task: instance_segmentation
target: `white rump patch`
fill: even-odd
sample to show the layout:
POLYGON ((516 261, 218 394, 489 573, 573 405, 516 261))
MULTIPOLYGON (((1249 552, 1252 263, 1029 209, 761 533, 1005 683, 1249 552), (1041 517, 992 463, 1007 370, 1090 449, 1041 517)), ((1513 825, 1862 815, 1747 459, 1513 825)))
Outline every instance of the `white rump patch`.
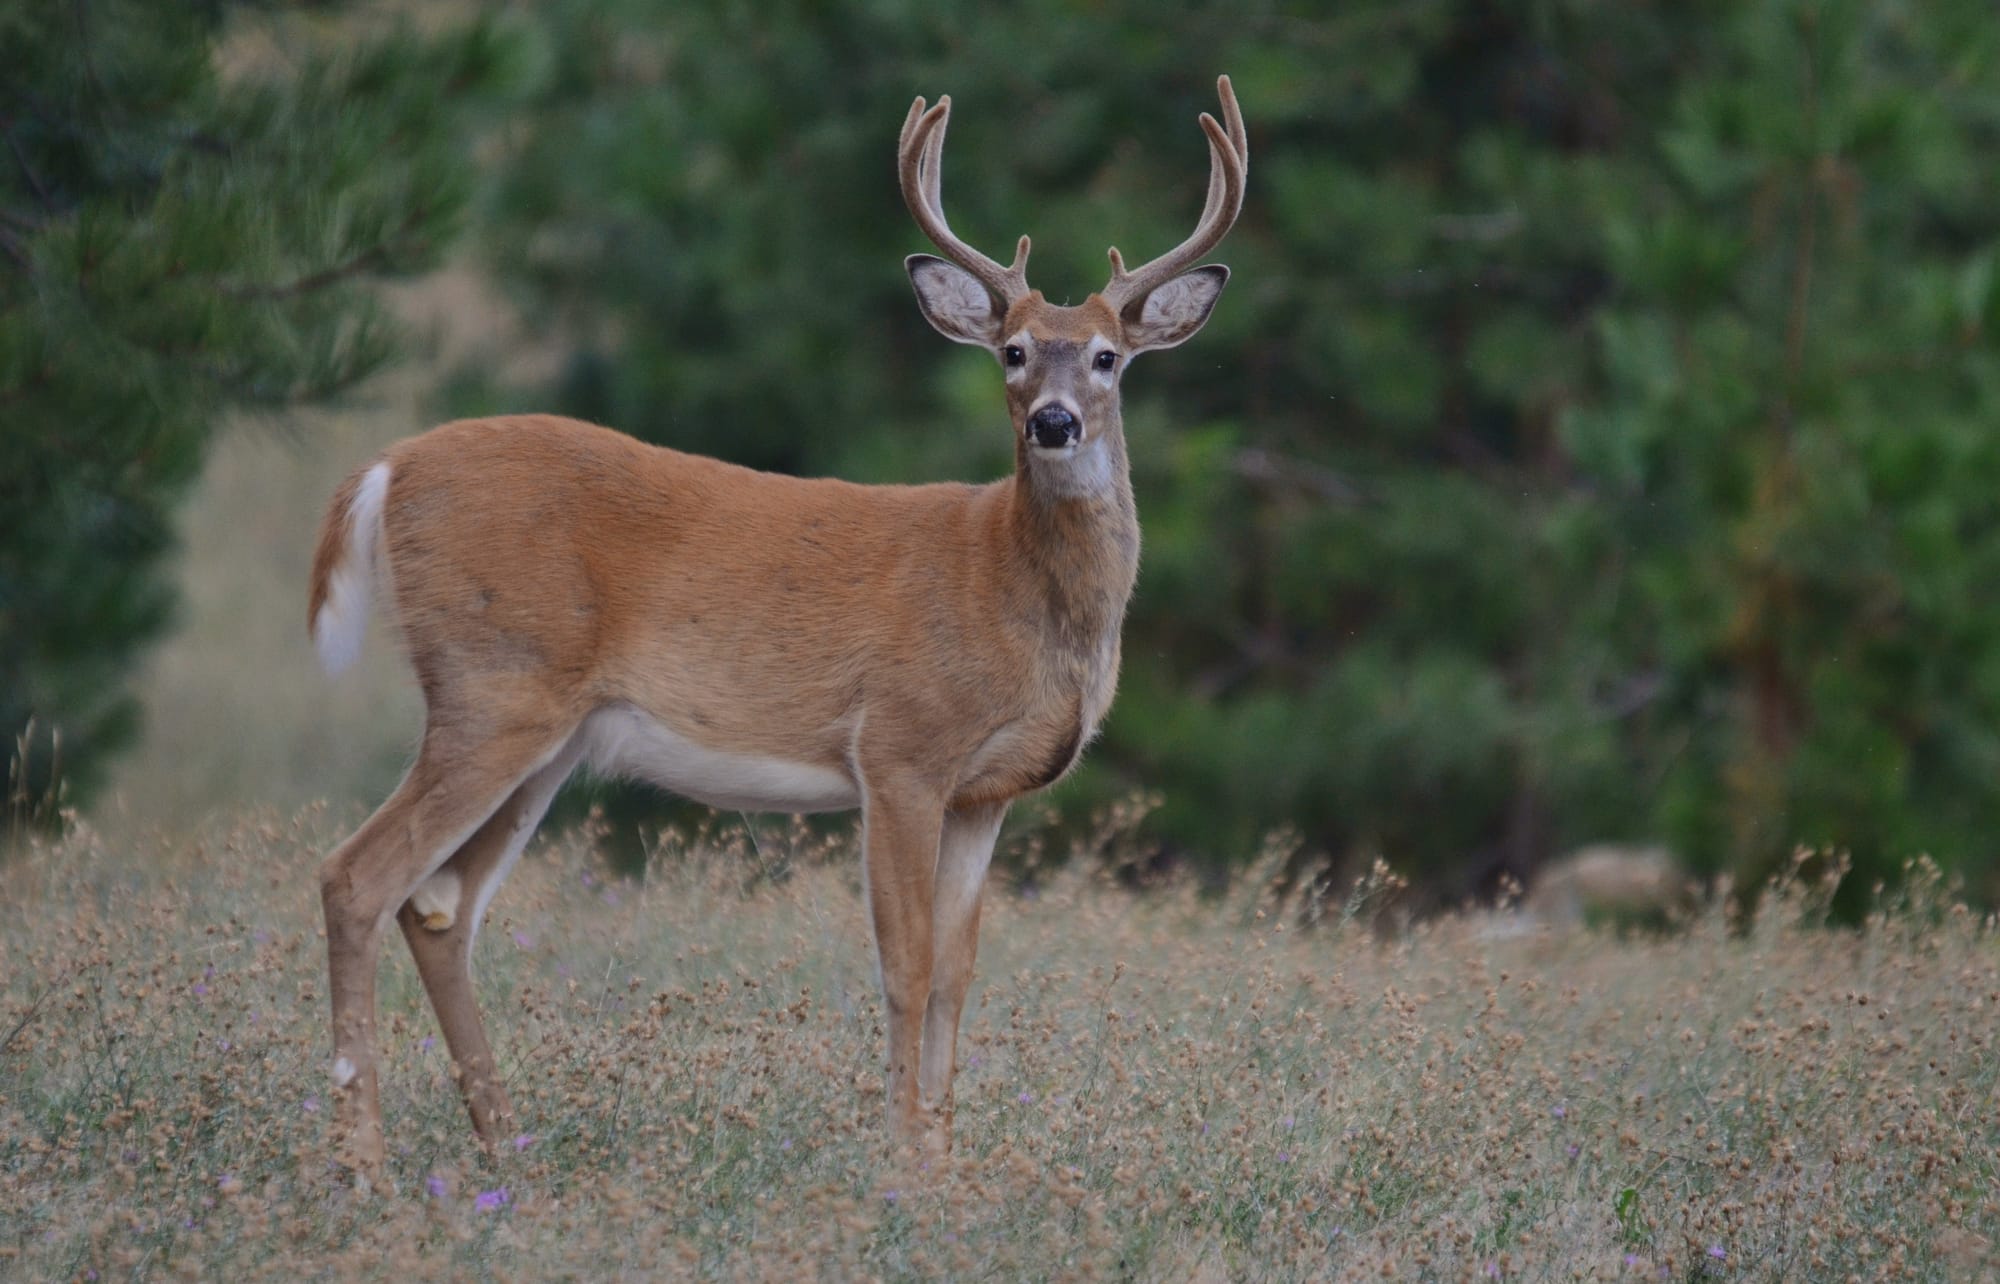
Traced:
POLYGON ((432 931, 446 931, 455 923, 462 890, 462 880, 457 872, 446 869, 433 874, 410 896, 410 903, 425 928, 432 931))
POLYGON ((343 1089, 353 1083, 358 1073, 354 1063, 348 1058, 343 1056, 336 1059, 332 1068, 332 1079, 336 1088, 343 1089))
POLYGON ((846 772, 784 759, 710 749, 688 739, 633 706, 621 705, 603 708, 586 719, 580 734, 586 745, 586 760, 599 774, 636 776, 698 802, 721 809, 805 813, 851 809, 860 805, 859 790, 846 772))
POLYGON ((385 460, 369 469, 356 491, 346 515, 346 532, 343 548, 330 575, 325 598, 313 622, 313 638, 322 666, 332 676, 352 666, 362 648, 376 575, 376 560, 383 510, 392 469, 385 460))

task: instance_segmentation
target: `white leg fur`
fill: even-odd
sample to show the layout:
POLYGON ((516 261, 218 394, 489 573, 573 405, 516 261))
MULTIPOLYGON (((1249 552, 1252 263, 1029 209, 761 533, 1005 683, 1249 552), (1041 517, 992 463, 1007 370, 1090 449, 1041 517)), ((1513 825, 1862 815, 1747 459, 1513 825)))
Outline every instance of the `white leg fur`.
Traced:
POLYGON ((974 916, 1007 807, 1003 804, 965 813, 947 813, 935 873, 934 908, 934 936, 938 956, 933 970, 931 998, 926 1007, 921 1046, 919 1074, 920 1100, 928 1107, 937 1108, 949 1092, 955 1063, 955 1043, 964 985, 969 984, 972 958, 959 959, 943 945, 975 927, 974 916))
POLYGON ((455 923, 462 890, 462 881, 458 873, 449 869, 443 869, 432 875, 410 896, 410 903, 418 915, 424 927, 432 931, 445 931, 455 923))
POLYGON ((346 670, 358 657, 363 644, 376 575, 376 555, 391 468, 383 461, 367 471, 348 510, 345 546, 339 561, 328 579, 327 594, 313 622, 313 639, 323 667, 331 675, 346 670))

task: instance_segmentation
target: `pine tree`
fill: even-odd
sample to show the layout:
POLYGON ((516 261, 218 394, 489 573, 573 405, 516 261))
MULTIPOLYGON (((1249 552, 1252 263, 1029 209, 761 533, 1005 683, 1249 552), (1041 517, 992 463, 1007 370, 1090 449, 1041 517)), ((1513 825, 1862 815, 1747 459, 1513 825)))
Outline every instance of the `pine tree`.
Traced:
POLYGON ((292 55, 224 71, 220 50, 248 5, 103 0, 89 5, 14 4, 0 18, 0 642, 0 733, 12 741, 14 805, 49 799, 59 770, 73 795, 88 789, 107 753, 131 736, 138 714, 124 680, 141 647, 169 622, 174 601, 162 565, 173 544, 173 510, 232 411, 274 412, 350 388, 394 356, 397 335, 368 291, 371 281, 428 266, 460 225, 472 182, 464 146, 465 107, 505 79, 510 45, 485 26, 434 40, 398 34, 356 43, 319 19, 267 19, 266 39, 294 46, 292 55))

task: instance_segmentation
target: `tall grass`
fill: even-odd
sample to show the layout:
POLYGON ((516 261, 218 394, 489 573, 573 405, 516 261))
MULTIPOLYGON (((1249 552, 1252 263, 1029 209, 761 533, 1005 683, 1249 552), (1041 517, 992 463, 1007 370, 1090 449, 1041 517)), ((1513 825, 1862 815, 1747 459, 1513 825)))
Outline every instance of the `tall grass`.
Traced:
POLYGON ((477 947, 478 982, 518 1111, 520 1135, 490 1158, 475 1147, 413 972, 393 939, 385 955, 382 1034, 392 1193, 355 1194, 329 1158, 326 1012, 313 868, 342 825, 313 808, 292 819, 247 816, 190 837, 112 843, 86 828, 0 869, 0 1275, 14 1278, 455 1276, 546 1277, 1679 1279, 1973 1278, 1998 1269, 1996 1021, 2000 981, 1994 926, 1947 902, 1927 880, 1856 933, 1810 929, 1812 888, 1779 889, 1747 925, 1704 917, 1678 935, 1624 940, 1576 932, 1506 933, 1482 918, 1438 921, 1386 940, 1330 914, 1312 931, 1263 897, 1256 878, 1220 901, 1179 886, 1135 896, 1079 872, 994 889, 962 1045, 956 1153, 927 1171, 892 1163, 881 1140, 880 1000, 849 846, 781 826, 672 844, 641 881, 614 880, 581 837, 540 843, 499 899, 477 947))

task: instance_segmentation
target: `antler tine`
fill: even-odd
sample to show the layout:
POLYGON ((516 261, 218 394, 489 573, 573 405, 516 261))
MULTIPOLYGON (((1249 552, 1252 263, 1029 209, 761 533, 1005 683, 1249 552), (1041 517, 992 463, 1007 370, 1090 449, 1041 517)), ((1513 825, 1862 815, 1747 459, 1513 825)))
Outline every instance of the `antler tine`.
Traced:
POLYGON ((914 101, 899 138, 899 173, 905 202, 920 228, 948 259, 974 276, 1005 305, 1028 293, 1025 271, 1031 243, 1026 235, 1019 238, 1013 263, 1007 268, 968 245, 952 232, 943 213, 941 193, 941 157, 950 111, 948 94, 927 110, 922 96, 914 101))
POLYGON ((1157 286, 1191 266, 1224 238, 1240 214, 1247 176, 1248 158, 1247 135, 1229 77, 1218 78, 1218 90, 1226 126, 1204 111, 1198 119, 1209 143, 1211 170, 1207 196, 1194 233, 1178 247, 1128 273, 1115 246, 1109 252, 1113 277, 1100 293, 1116 309, 1146 297, 1157 286))
MULTIPOLYGON (((1224 123, 1232 148, 1237 156, 1247 182, 1248 149, 1246 133, 1239 108, 1227 75, 1219 77, 1218 86, 1224 112, 1224 123)), ((1223 192, 1223 176, 1221 168, 1212 163, 1207 197, 1198 224, 1209 219, 1217 207, 1223 192)))
POLYGON ((914 100, 899 133, 898 153, 900 158, 907 154, 910 140, 919 120, 924 114, 927 104, 926 99, 919 94, 914 100))

